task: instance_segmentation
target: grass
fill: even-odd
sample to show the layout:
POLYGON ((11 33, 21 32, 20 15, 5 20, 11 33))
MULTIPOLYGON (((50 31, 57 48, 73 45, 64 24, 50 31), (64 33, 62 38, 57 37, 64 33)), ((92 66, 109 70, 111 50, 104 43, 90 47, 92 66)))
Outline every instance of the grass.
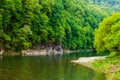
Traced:
POLYGON ((120 80, 120 56, 111 56, 113 57, 108 56, 105 60, 97 60, 94 62, 93 62, 92 66, 100 71, 101 71, 107 74, 107 77, 112 78, 107 80, 120 80))

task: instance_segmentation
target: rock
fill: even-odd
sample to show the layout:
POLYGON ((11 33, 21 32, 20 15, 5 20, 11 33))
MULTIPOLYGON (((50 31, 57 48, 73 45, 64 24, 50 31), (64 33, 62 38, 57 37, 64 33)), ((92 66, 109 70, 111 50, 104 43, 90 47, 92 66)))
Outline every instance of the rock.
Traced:
POLYGON ((57 45, 59 46, 55 46, 54 50, 54 54, 63 54, 63 50, 61 46, 62 45, 57 45))
POLYGON ((46 55, 50 55, 55 54, 53 55, 59 54, 63 54, 63 50, 61 46, 62 45, 55 45, 53 46, 49 44, 48 46, 43 49, 39 48, 41 49, 31 50, 23 50, 22 53, 23 56, 33 56, 46 55))
POLYGON ((48 54, 52 54, 53 52, 53 48, 50 46, 46 48, 47 55, 48 54))
POLYGON ((63 54, 63 53, 62 49, 61 51, 57 51, 56 49, 53 49, 49 47, 49 48, 42 50, 23 50, 22 53, 23 56, 33 56, 46 55, 50 55, 55 54, 53 55, 59 54, 63 54))
POLYGON ((0 51, 0 55, 1 55, 5 52, 4 51, 2 48, 0 51))
POLYGON ((48 53, 47 54, 46 50, 23 50, 22 53, 23 56, 36 56, 43 55, 47 55, 48 53))

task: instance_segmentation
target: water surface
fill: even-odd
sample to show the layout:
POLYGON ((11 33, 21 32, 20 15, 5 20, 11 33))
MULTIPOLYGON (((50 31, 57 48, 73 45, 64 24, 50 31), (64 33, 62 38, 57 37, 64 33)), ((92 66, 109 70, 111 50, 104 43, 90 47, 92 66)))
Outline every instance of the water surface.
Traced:
POLYGON ((105 80, 105 74, 93 71, 92 69, 85 67, 81 65, 74 64, 69 62, 74 59, 78 59, 79 57, 88 56, 96 56, 96 54, 94 53, 88 53, 84 52, 82 53, 66 54, 62 55, 58 55, 54 56, 55 55, 49 56, 40 56, 22 57, 1 57, 0 62, 0 80, 105 80))

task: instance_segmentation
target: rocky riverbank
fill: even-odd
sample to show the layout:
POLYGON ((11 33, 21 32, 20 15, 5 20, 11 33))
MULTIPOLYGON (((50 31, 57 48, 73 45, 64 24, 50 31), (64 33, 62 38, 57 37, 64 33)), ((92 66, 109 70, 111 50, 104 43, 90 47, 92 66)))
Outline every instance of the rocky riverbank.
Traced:
POLYGON ((23 50, 22 52, 22 56, 33 56, 46 55, 51 55, 54 54, 52 55, 59 54, 63 54, 63 49, 62 51, 52 50, 23 50))
POLYGON ((27 50, 23 50, 22 53, 23 56, 34 56, 41 55, 45 55, 58 54, 63 54, 63 50, 61 46, 62 45, 58 45, 56 46, 48 46, 42 49, 38 48, 40 49, 30 50, 31 49, 27 50))
POLYGON ((1 51, 0 49, 0 55, 3 56, 1 55, 6 56, 33 56, 46 55, 50 55, 63 54, 63 53, 67 54, 81 52, 85 51, 90 52, 94 50, 88 50, 90 49, 84 50, 83 49, 77 50, 63 50, 61 46, 59 45, 57 46, 53 46, 55 47, 50 46, 42 48, 40 47, 32 49, 23 50, 18 52, 12 51, 6 51, 2 49, 1 51))
POLYGON ((49 55, 54 54, 52 55, 59 54, 63 54, 63 50, 61 46, 62 45, 58 45, 54 46, 49 46, 42 48, 42 47, 31 49, 23 50, 18 52, 9 50, 6 50, 8 51, 1 49, 0 52, 1 57, 2 55, 7 56, 20 56, 18 55, 27 56, 34 56, 45 55, 49 55))
POLYGON ((7 51, 1 50, 0 53, 1 57, 2 55, 9 56, 16 56, 20 55, 25 56, 33 56, 46 55, 50 55, 63 54, 63 53, 67 54, 79 52, 81 50, 62 50, 64 49, 59 50, 59 51, 55 49, 50 48, 48 49, 33 49, 23 50, 19 52, 11 51, 7 51))

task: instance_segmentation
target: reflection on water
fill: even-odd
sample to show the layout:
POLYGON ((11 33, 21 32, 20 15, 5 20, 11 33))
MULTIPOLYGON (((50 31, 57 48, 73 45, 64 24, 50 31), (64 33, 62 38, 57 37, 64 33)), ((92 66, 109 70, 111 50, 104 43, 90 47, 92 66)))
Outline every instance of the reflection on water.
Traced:
POLYGON ((77 53, 75 54, 68 54, 62 55, 50 56, 46 56, 22 57, 3 57, 1 61, 0 59, 0 80, 105 80, 105 75, 101 73, 95 72, 92 70, 86 67, 79 65, 77 65, 69 62, 71 61, 69 60, 76 59, 81 56, 95 56, 95 54, 93 53, 88 53, 80 54, 82 53, 77 53))

